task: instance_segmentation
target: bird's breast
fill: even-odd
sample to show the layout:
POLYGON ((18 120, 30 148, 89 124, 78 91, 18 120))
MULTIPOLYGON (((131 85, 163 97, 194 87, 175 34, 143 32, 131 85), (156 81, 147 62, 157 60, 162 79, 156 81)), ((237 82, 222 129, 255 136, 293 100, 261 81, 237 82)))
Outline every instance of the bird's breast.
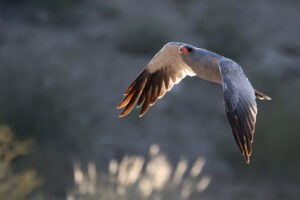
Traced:
POLYGON ((195 73, 201 78, 208 81, 217 83, 222 84, 222 79, 219 68, 219 59, 217 58, 212 58, 208 59, 204 59, 199 62, 193 67, 192 68, 195 73))

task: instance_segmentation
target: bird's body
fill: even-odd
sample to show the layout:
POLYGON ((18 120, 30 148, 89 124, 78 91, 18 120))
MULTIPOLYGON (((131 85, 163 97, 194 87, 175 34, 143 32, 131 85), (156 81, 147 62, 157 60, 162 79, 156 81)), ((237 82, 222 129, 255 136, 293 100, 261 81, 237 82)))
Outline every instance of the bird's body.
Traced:
POLYGON ((152 105, 168 91, 172 88, 174 84, 178 83, 186 76, 197 76, 205 80, 217 83, 223 85, 225 108, 228 120, 232 128, 233 135, 248 164, 252 149, 252 143, 257 111, 255 98, 271 100, 269 97, 255 90, 245 75, 241 67, 236 62, 212 52, 186 44, 177 42, 172 42, 167 44, 159 51, 133 83, 129 86, 124 95, 126 96, 118 107, 119 109, 125 107, 124 111, 119 115, 122 117, 127 115, 132 109, 138 100, 137 106, 142 106, 140 116, 143 116, 151 105, 152 105))

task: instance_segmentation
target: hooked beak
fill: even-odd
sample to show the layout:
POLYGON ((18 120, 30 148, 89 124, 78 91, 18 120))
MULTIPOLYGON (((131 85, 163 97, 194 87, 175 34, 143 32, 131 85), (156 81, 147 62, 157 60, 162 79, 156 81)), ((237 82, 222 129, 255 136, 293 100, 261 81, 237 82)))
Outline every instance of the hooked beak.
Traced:
POLYGON ((187 49, 183 44, 182 46, 180 46, 179 50, 181 54, 189 54, 188 50, 187 49))

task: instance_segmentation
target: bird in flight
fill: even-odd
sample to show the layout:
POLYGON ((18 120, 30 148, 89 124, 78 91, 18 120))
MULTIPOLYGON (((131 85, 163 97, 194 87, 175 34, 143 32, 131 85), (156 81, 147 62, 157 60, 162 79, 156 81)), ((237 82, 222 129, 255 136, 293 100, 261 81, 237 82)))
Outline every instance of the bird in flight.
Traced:
POLYGON ((252 152, 253 132, 254 134, 257 110, 256 98, 263 100, 272 100, 268 96, 254 89, 240 66, 232 60, 207 50, 195 47, 191 45, 177 42, 170 42, 161 49, 147 65, 141 73, 133 82, 124 93, 125 97, 117 108, 120 109, 124 108, 119 117, 123 117, 130 113, 137 101, 137 107, 142 106, 139 117, 142 117, 147 111, 158 99, 163 97, 167 91, 170 91, 174 85, 178 83, 186 76, 197 76, 205 80, 217 83, 223 85, 224 101, 226 114, 233 133, 234 138, 247 163, 251 162, 249 158, 252 152))

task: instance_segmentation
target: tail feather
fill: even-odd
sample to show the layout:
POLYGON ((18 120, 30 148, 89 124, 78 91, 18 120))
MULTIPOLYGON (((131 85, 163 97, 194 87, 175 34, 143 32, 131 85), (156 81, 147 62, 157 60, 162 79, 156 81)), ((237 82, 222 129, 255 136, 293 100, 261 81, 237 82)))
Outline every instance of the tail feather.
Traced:
POLYGON ((268 96, 260 92, 255 89, 255 94, 256 98, 260 99, 261 100, 270 100, 272 99, 268 96))

